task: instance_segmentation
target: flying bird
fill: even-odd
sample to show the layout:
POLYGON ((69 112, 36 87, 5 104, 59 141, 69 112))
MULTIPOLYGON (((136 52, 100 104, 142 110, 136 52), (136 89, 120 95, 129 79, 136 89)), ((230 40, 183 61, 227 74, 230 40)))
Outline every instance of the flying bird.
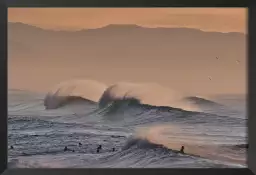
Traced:
POLYGON ((216 57, 217 60, 220 58, 216 57))
POLYGON ((208 76, 209 80, 213 80, 211 79, 213 78, 209 77, 208 76))
POLYGON ((235 61, 237 62, 235 63, 240 64, 240 61, 238 60, 235 61))

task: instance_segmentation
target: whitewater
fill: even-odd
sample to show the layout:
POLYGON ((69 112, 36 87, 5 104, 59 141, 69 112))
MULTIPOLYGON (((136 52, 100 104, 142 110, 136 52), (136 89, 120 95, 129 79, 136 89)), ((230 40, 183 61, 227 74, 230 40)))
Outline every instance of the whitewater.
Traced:
POLYGON ((200 97, 192 94, 181 92, 153 83, 140 83, 121 82, 108 86, 103 83, 92 80, 84 80, 78 79, 58 83, 46 93, 39 93, 22 90, 8 89, 8 164, 9 168, 118 168, 207 168, 246 167, 247 122, 246 111, 246 100, 244 95, 223 95, 208 97, 200 97), (181 145, 185 147, 184 154, 179 152, 181 145), (102 149, 97 152, 97 147, 102 144, 102 149), (63 151, 66 146, 69 151, 63 151))

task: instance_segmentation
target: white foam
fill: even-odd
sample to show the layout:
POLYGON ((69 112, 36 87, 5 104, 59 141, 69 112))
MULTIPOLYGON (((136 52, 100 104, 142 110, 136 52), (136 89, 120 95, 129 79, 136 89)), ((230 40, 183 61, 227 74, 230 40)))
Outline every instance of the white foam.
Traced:
POLYGON ((71 97, 78 97, 95 102, 98 102, 99 99, 106 88, 106 85, 93 80, 89 80, 77 79, 75 80, 71 80, 63 82, 54 87, 50 92, 48 92, 44 100, 44 104, 47 109, 53 109, 58 107, 68 100, 71 97))
POLYGON ((113 85, 107 88, 100 100, 100 103, 105 103, 117 100, 130 98, 137 99, 142 103, 151 105, 156 106, 167 106, 175 108, 178 108, 190 111, 198 111, 199 109, 195 106, 188 102, 185 98, 187 95, 184 93, 179 92, 175 90, 159 85, 155 83, 133 83, 121 82, 113 85))

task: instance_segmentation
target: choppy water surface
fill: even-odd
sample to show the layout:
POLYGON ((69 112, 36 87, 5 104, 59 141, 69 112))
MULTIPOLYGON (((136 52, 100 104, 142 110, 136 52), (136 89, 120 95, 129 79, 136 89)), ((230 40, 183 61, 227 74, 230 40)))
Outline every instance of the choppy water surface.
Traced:
POLYGON ((73 168, 100 167, 144 167, 179 168, 238 167, 246 167, 246 150, 236 145, 246 144, 246 124, 245 99, 237 96, 222 96, 210 101, 195 97, 189 99, 196 103, 200 111, 195 110, 191 111, 177 108, 139 104, 130 99, 117 100, 102 106, 97 103, 83 99, 74 99, 66 101, 65 105, 51 109, 45 109, 44 94, 39 94, 17 90, 9 90, 8 99, 8 108, 9 112, 8 125, 9 148, 12 145, 14 149, 9 149, 9 167, 46 167, 55 168, 68 167, 73 168), (183 144, 185 147, 185 155, 177 152, 183 144), (98 145, 102 145, 102 149, 97 153, 97 149, 98 145), (66 145, 71 151, 63 152, 66 145))

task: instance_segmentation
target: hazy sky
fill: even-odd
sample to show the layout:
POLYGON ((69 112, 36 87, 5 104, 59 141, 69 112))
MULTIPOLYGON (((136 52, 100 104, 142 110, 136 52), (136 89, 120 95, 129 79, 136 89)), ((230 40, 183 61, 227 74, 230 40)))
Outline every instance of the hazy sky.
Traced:
POLYGON ((227 32, 246 32, 247 9, 243 8, 150 8, 86 8, 88 9, 82 8, 8 8, 8 20, 14 22, 21 22, 38 26, 43 28, 67 30, 78 30, 84 28, 96 28, 111 24, 135 24, 148 27, 183 27, 196 28, 204 30, 227 32))
MULTIPOLYGON (((32 34, 20 35, 17 29, 11 38, 13 43, 8 46, 19 47, 12 53, 8 55, 16 55, 15 58, 9 58, 8 77, 9 75, 9 88, 22 89, 26 89, 36 91, 46 91, 59 82, 77 77, 83 77, 100 81, 104 83, 113 83, 117 81, 132 81, 139 82, 143 80, 154 82, 183 90, 191 90, 192 93, 212 94, 219 93, 246 93, 246 55, 245 43, 242 39, 237 40, 235 35, 221 39, 215 40, 214 34, 209 34, 211 39, 207 40, 205 44, 197 44, 207 49, 197 48, 196 42, 193 38, 183 47, 181 43, 181 50, 175 51, 176 43, 168 44, 172 42, 172 37, 168 40, 167 44, 157 39, 160 34, 154 36, 151 43, 147 43, 148 39, 143 37, 141 40, 144 50, 138 50, 131 54, 131 47, 135 49, 138 47, 126 46, 117 50, 111 50, 119 44, 117 40, 107 40, 108 44, 104 45, 104 38, 109 38, 108 34, 101 33, 103 37, 97 36, 91 40, 76 38, 65 38, 65 36, 54 43, 49 42, 51 38, 50 34, 44 41, 35 39, 41 37, 32 34), (26 52, 31 52, 37 54, 21 58, 20 54, 26 52), (220 56, 222 61, 216 62, 215 57, 220 56), (241 60, 239 67, 236 63, 236 58, 241 60), (150 50, 154 53, 165 53, 161 55, 151 54, 150 50), (43 54, 39 53, 42 48, 46 50, 43 54), (214 81, 209 81, 208 76, 212 76, 214 81), (74 40, 74 45, 67 45, 74 40), (94 46, 93 43, 101 42, 99 44, 94 46), (228 46, 221 43, 230 43, 228 46), (184 48, 189 50, 184 53, 184 48), (67 48, 63 52, 62 47, 67 48), (215 53, 216 49, 220 53, 215 53), (38 58, 43 56, 43 60, 38 58), (162 45, 166 45, 163 47, 158 47, 162 45), (90 48, 88 51, 84 48, 90 48), (126 53, 128 49, 130 53, 126 53), (172 49, 172 53, 168 52, 172 49), (128 57, 132 54, 132 58, 128 57)), ((47 29, 62 30, 75 30, 99 28, 111 24, 134 24, 146 27, 169 27, 167 28, 180 27, 195 28, 205 31, 228 32, 239 32, 246 33, 247 27, 247 9, 243 8, 155 8, 148 9, 142 8, 62 8, 8 8, 8 22, 20 22, 36 26, 47 29)), ((206 35, 201 35, 201 42, 206 35)), ((134 37, 130 39, 134 42, 134 37)))

